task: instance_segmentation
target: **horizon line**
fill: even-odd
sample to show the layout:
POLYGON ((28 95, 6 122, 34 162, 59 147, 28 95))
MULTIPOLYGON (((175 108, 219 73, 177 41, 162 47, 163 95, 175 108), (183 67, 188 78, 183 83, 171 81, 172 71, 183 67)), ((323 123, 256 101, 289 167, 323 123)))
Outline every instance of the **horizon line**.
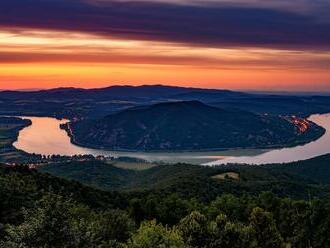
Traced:
POLYGON ((15 89, 7 88, 0 88, 0 92, 8 91, 17 92, 34 92, 51 90, 60 89, 80 89, 87 90, 100 89, 104 89, 114 87, 129 87, 136 88, 145 86, 154 87, 161 86, 165 87, 182 88, 200 89, 219 90, 224 90, 240 92, 253 93, 259 94, 257 93, 264 94, 270 93, 277 94, 294 94, 292 93, 299 94, 330 94, 330 90, 321 90, 317 91, 307 90, 303 91, 287 90, 272 90, 266 89, 268 90, 254 89, 241 89, 219 88, 196 87, 182 86, 177 86, 162 84, 149 84, 133 85, 125 84, 119 85, 121 84, 114 84, 116 85, 112 85, 100 87, 70 87, 72 86, 65 87, 33 88, 13 88, 15 89))

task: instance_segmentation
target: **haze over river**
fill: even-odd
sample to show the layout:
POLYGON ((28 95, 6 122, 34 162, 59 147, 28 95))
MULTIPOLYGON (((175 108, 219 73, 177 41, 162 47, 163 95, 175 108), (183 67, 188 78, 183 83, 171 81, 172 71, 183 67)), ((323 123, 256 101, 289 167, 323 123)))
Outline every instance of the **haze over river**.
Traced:
POLYGON ((162 162, 171 163, 184 162, 188 163, 212 165, 231 163, 266 164, 273 163, 283 163, 307 159, 325 154, 330 153, 330 114, 317 115, 313 115, 308 119, 323 127, 327 130, 325 134, 317 140, 304 145, 290 148, 267 150, 256 149, 252 150, 247 149, 211 152, 175 152, 171 153, 157 152, 148 153, 142 152, 122 152, 94 149, 90 149, 71 144, 70 139, 65 130, 60 129, 60 124, 66 123, 68 120, 58 120, 54 118, 42 117, 21 117, 32 121, 32 125, 20 131, 18 139, 14 144, 16 148, 27 152, 45 155, 74 155, 85 154, 100 155, 118 157, 129 157, 142 159, 153 162, 162 162))

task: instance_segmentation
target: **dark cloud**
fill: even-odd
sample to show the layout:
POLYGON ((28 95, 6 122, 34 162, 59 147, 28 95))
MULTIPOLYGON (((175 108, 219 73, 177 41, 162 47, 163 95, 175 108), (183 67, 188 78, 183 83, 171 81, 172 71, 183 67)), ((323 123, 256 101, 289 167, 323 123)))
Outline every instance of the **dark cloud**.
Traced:
POLYGON ((279 55, 278 54, 260 53, 260 58, 252 58, 254 57, 236 59, 216 57, 215 58, 194 56, 195 55, 183 55, 167 56, 154 54, 150 55, 149 54, 143 55, 139 54, 135 55, 116 53, 95 53, 84 54, 81 52, 73 54, 45 53, 39 52, 0 52, 0 64, 43 63, 47 62, 54 63, 68 63, 91 64, 99 63, 130 64, 159 65, 184 65, 198 68, 219 69, 270 69, 300 69, 304 70, 315 69, 326 69, 330 68, 330 56, 329 52, 325 55, 315 54, 312 57, 310 54, 290 52, 284 52, 279 55), (285 59, 281 58, 285 55, 285 59))
POLYGON ((126 2, 102 1, 58 0, 0 0, 0 23, 1 27, 37 28, 87 32, 105 36, 113 36, 121 38, 151 40, 188 43, 192 45, 199 45, 220 47, 227 46, 240 46, 273 47, 303 49, 330 49, 330 23, 319 19, 317 13, 304 13, 257 7, 253 6, 249 7, 211 5, 199 6, 182 5, 154 2, 126 2))

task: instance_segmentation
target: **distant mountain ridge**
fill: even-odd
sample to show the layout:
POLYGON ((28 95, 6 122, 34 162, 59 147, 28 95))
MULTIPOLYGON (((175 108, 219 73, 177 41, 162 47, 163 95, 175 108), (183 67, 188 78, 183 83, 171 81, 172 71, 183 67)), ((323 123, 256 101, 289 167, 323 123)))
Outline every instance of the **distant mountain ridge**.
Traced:
POLYGON ((60 118, 74 119, 79 118, 99 118, 133 107, 144 105, 148 105, 162 102, 181 101, 192 101, 197 100, 209 105, 226 109, 231 108, 235 108, 250 112, 261 114, 284 115, 294 115, 305 117, 317 113, 326 113, 330 112, 330 96, 298 96, 282 95, 256 94, 226 90, 168 86, 164 85, 143 85, 141 86, 113 86, 105 88, 88 89, 72 88, 61 88, 37 91, 26 92, 18 91, 4 91, 0 92, 0 115, 4 115, 47 116, 54 116, 60 118))
POLYGON ((160 151, 205 150, 236 148, 261 147, 270 147, 288 145, 294 145, 305 142, 314 136, 318 137, 323 133, 323 129, 311 124, 311 128, 304 134, 298 134, 297 128, 290 122, 283 118, 271 116, 259 115, 244 111, 231 109, 222 109, 206 105, 198 101, 185 101, 181 102, 170 102, 128 109, 96 120, 85 120, 72 123, 67 127, 74 143, 89 147, 117 150, 160 151))
POLYGON ((58 88, 36 91, 4 91, 0 92, 0 98, 4 98, 15 99, 24 97, 37 98, 94 98, 101 99, 99 98, 108 99, 140 99, 141 101, 152 98, 159 99, 173 97, 174 99, 180 97, 176 95, 187 94, 191 92, 195 92, 209 94, 222 94, 226 96, 238 96, 245 95, 245 93, 231 91, 227 90, 192 88, 158 85, 143 85, 141 86, 112 86, 104 88, 85 89, 68 87, 69 88, 58 88))

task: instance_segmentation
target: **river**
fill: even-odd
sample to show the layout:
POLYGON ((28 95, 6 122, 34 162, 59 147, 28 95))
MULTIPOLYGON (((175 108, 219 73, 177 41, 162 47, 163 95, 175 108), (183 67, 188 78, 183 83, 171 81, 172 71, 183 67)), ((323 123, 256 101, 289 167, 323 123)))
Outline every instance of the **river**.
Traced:
POLYGON ((18 149, 31 153, 46 155, 77 155, 90 154, 96 156, 100 155, 118 157, 128 157, 142 159, 152 162, 177 163, 181 162, 197 164, 214 165, 232 163, 265 164, 274 163, 283 163, 307 159, 328 153, 330 153, 330 114, 324 114, 320 115, 312 115, 309 119, 328 130, 322 137, 317 140, 304 145, 290 148, 269 150, 253 149, 246 149, 211 152, 154 152, 150 153, 142 152, 120 152, 85 148, 72 144, 69 137, 66 132, 60 128, 60 124, 67 122, 67 120, 58 120, 54 118, 44 117, 22 117, 22 118, 31 120, 33 124, 20 131, 18 138, 14 145, 18 149))

